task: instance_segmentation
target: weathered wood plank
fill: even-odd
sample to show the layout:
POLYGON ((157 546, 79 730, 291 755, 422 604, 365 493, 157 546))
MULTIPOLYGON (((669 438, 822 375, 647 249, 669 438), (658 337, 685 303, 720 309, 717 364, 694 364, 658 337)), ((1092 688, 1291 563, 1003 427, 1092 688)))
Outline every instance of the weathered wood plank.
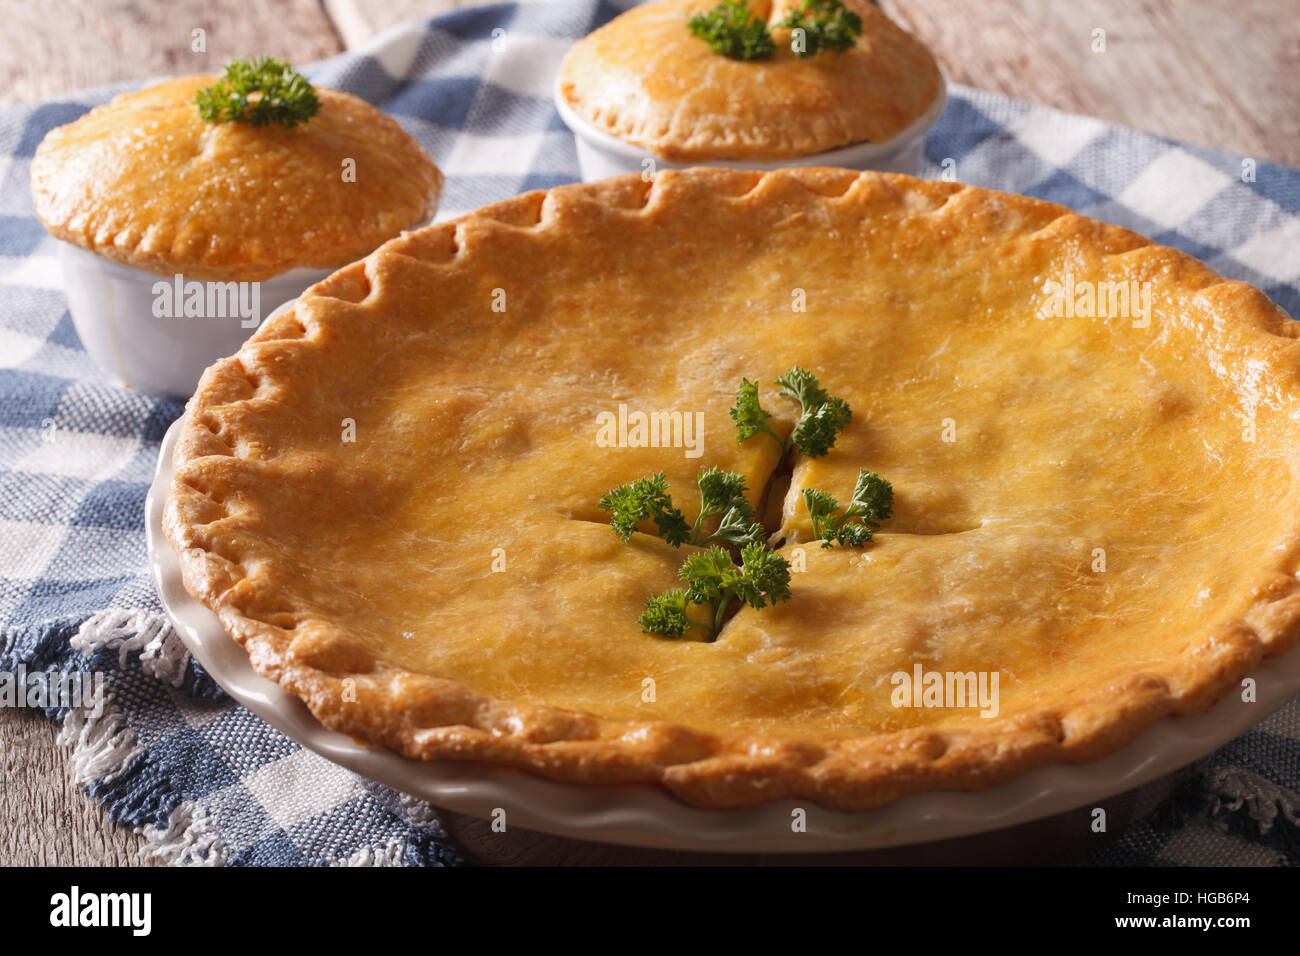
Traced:
POLYGON ((98 805, 80 793, 74 784, 68 748, 56 744, 57 725, 38 712, 5 710, 0 713, 0 839, 0 866, 29 865, 117 866, 160 865, 156 858, 141 856, 146 841, 129 828, 112 824, 98 805))
POLYGON ((954 5, 944 0, 882 0, 882 9, 933 48, 950 80, 1177 139, 1233 151, 1241 155, 1300 165, 1300 38, 1293 5, 1286 0, 1203 0, 1193 3, 1164 0, 1071 0, 1057 3, 1023 0, 954 5), (1093 52, 1093 30, 1105 30, 1105 52, 1093 52))
POLYGON ((74 90, 130 79, 217 71, 228 58, 257 54, 277 55, 297 64, 334 55, 343 45, 318 0, 180 0, 143 4, 129 0, 0 0, 0 21, 6 25, 0 33, 0 105, 46 100, 74 90), (206 53, 192 50, 192 30, 204 30, 206 53))

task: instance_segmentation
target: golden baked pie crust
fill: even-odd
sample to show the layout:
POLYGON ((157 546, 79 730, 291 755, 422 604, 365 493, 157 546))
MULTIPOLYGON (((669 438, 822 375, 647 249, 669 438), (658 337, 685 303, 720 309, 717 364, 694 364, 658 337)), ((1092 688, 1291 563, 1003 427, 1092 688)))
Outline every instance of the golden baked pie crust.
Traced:
POLYGON ((127 266, 163 275, 180 272, 193 279, 260 281, 294 268, 333 269, 362 257, 404 229, 425 223, 436 208, 443 178, 433 161, 392 119, 353 95, 317 87, 321 108, 310 121, 290 129, 274 123, 260 128, 238 122, 211 124, 202 120, 193 101, 195 93, 218 77, 189 75, 117 97, 73 122, 50 131, 38 147, 30 170, 37 216, 54 236, 127 266), (355 182, 344 177, 349 159, 354 164, 355 182))
MULTIPOLYGON (((776 50, 772 59, 744 62, 716 54, 685 26, 691 14, 714 7, 712 0, 667 0, 635 7, 578 42, 565 57, 560 70, 560 93, 578 114, 610 134, 670 161, 696 163, 712 160, 771 160, 812 155, 857 143, 887 141, 916 121, 938 97, 942 78, 929 50, 870 3, 850 0, 846 4, 863 18, 863 29, 854 48, 842 54, 824 53, 801 60, 789 49, 789 30, 775 30, 776 50)), ((794 2, 755 2, 750 7, 775 24, 794 2)))
MULTIPOLYGON (((696 806, 727 807, 792 796, 847 810, 870 808, 918 790, 984 788, 1039 764, 1090 760, 1114 750, 1162 715, 1202 711, 1228 692, 1265 656, 1289 651, 1300 636, 1296 517, 1297 326, 1254 287, 1220 278, 1186 255, 1039 200, 906 177, 815 168, 760 174, 696 168, 645 183, 635 176, 526 194, 400 238, 332 276, 206 373, 184 419, 164 522, 189 590, 217 614, 260 672, 302 697, 325 726, 412 757, 480 759, 578 783, 657 783, 696 806), (724 416, 739 373, 767 379, 799 359, 854 404, 856 418, 830 457, 796 465, 793 481, 843 494, 858 466, 874 467, 896 482, 896 517, 863 552, 810 550, 788 605, 737 614, 714 645, 640 635, 634 615, 647 594, 670 585, 681 554, 644 534, 624 545, 602 524, 590 494, 663 465, 680 494, 696 470, 712 463, 762 479, 776 464, 766 442, 734 443, 724 416), (855 660, 883 672, 921 660, 1004 673, 1000 715, 891 713, 887 688, 862 686, 855 660), (593 414, 622 400, 706 411, 715 436, 699 461, 641 449, 595 449, 593 414), (1154 285, 1152 322, 1044 315, 1041 287, 1057 268, 1154 285), (937 437, 947 409, 966 438, 948 447, 937 437), (809 314, 785 316, 793 285, 807 288, 809 314), (511 569, 489 573, 492 547, 504 541, 511 569), (1096 546, 1111 548, 1108 572, 1088 571, 1096 546), (494 289, 506 288, 515 312, 492 312, 494 289), (640 700, 645 677, 657 678, 658 702, 640 700), (345 417, 355 425, 355 443, 340 440, 345 417)), ((807 531, 794 505, 785 512, 786 554, 807 531)))

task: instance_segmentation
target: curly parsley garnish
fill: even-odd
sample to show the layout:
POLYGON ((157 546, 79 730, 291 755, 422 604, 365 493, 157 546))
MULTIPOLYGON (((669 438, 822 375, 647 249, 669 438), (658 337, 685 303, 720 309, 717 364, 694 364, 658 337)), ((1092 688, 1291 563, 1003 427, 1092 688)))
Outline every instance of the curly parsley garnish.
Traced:
POLYGON ((644 632, 679 639, 691 626, 705 630, 709 640, 715 639, 729 607, 737 600, 759 609, 770 602, 789 599, 789 564, 783 557, 766 546, 766 532, 746 496, 747 486, 745 476, 711 467, 699 475, 697 481, 701 502, 696 521, 691 525, 673 504, 665 474, 658 473, 615 488, 601 498, 600 508, 611 513, 611 526, 617 535, 627 541, 642 522, 653 521, 659 536, 675 547, 687 544, 706 549, 687 555, 678 573, 687 587, 650 597, 639 620, 644 632), (691 605, 707 606, 709 615, 704 619, 693 618, 686 613, 691 605), (742 563, 738 567, 724 544, 739 551, 742 563))
POLYGON ((792 42, 792 49, 799 58, 813 57, 825 50, 839 54, 853 48, 862 29, 862 21, 858 14, 846 8, 840 0, 802 0, 800 6, 786 15, 777 25, 792 30, 802 30, 802 43, 792 42))
MULTIPOLYGON (((791 563, 769 546, 766 532, 747 496, 746 476, 712 467, 698 474, 700 508, 693 524, 673 502, 665 473, 659 472, 614 488, 601 498, 598 507, 611 514, 611 529, 626 542, 645 522, 653 523, 657 534, 675 548, 687 544, 703 549, 686 555, 678 574, 686 586, 649 597, 638 621, 644 633, 680 639, 692 628, 703 631, 707 640, 716 640, 730 608, 738 602, 756 609, 790 600, 791 563), (691 611, 701 607, 703 616, 691 611)), ((776 381, 782 395, 800 403, 801 415, 790 435, 783 438, 767 423, 771 416, 759 403, 757 384, 743 378, 731 413, 740 443, 763 432, 779 443, 783 458, 791 447, 814 459, 828 453, 852 417, 846 400, 829 395, 814 374, 796 365, 776 381)), ((828 493, 811 487, 802 491, 816 535, 826 549, 838 544, 859 548, 871 539, 880 522, 892 516, 893 490, 889 482, 863 468, 860 472, 851 500, 841 514, 838 501, 828 493)))
POLYGON ((756 542, 741 549, 742 564, 737 566, 729 552, 716 545, 688 555, 678 572, 686 587, 650 597, 639 621, 644 632, 679 639, 691 626, 703 630, 710 640, 716 639, 730 605, 737 600, 756 609, 790 599, 790 565, 783 556, 756 542), (703 620, 687 614, 691 605, 704 607, 708 613, 703 620))
POLYGON ((748 5, 748 0, 723 0, 706 13, 696 13, 689 18, 687 25, 692 35, 703 39, 714 53, 745 61, 771 58, 776 48, 765 21, 755 15, 748 5))
POLYGON ((829 548, 836 543, 852 547, 859 547, 872 540, 874 532, 882 522, 892 516, 893 492, 891 483, 873 472, 861 469, 848 507, 839 515, 839 502, 827 492, 811 488, 803 489, 803 496, 812 521, 814 535, 823 542, 821 547, 829 548))
MULTIPOLYGON (((713 52, 742 61, 769 59, 776 49, 768 24, 750 9, 747 0, 723 0, 707 12, 693 14, 686 23, 690 32, 705 41, 713 52)), ((813 57, 824 51, 842 53, 853 47, 863 27, 860 16, 845 7, 841 0, 804 0, 774 26, 800 32, 792 34, 792 49, 798 58, 813 57)))
POLYGON ((844 399, 830 396, 811 372, 796 366, 775 382, 781 389, 781 394, 800 403, 801 415, 790 435, 783 438, 766 421, 772 416, 760 405, 757 384, 743 378, 730 414, 736 424, 737 438, 741 443, 759 433, 769 434, 779 444, 783 455, 792 447, 812 459, 827 455, 851 419, 851 407, 844 399))
POLYGON ((681 511, 673 507, 665 473, 657 473, 613 489, 600 499, 599 508, 612 514, 611 526, 626 542, 642 521, 653 520, 660 536, 670 544, 678 546, 689 538, 690 528, 681 511))
POLYGON ((700 546, 721 542, 739 547, 765 540, 765 531, 745 494, 747 487, 744 475, 724 472, 715 467, 700 473, 697 482, 701 499, 700 513, 693 524, 688 523, 680 510, 673 506, 665 473, 658 473, 615 488, 600 499, 599 508, 611 513, 611 527, 625 542, 643 521, 653 521, 661 538, 675 547, 685 544, 700 546), (714 518, 719 520, 712 531, 706 530, 714 518))
POLYGON ((209 123, 242 122, 255 126, 265 126, 274 122, 290 128, 310 120, 320 109, 320 102, 311 84, 282 60, 263 56, 250 59, 236 59, 226 65, 219 81, 198 91, 194 101, 202 118, 209 123))

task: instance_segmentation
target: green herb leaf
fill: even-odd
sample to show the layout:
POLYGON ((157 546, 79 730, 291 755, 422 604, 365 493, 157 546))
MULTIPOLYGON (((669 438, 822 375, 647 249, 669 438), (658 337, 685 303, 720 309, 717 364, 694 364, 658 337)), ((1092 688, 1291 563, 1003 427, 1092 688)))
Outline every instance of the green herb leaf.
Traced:
POLYGON ((611 527, 624 540, 628 540, 641 523, 651 519, 655 523, 659 536, 675 547, 685 543, 702 546, 721 541, 739 547, 765 539, 766 533, 745 495, 747 487, 744 475, 724 472, 715 467, 700 473, 697 483, 701 498, 700 510, 693 525, 688 523, 680 510, 673 505, 665 473, 658 473, 615 488, 600 499, 599 508, 611 513, 611 527), (712 533, 707 528, 714 519, 720 519, 712 533))
POLYGON ((789 439, 800 453, 815 459, 826 455, 834 445, 839 434, 845 429, 852 417, 851 408, 844 399, 829 396, 814 374, 796 365, 775 382, 781 389, 781 394, 798 401, 801 407, 801 415, 789 439))
POLYGON ((770 414, 760 406, 756 383, 743 378, 730 414, 736 424, 737 438, 741 443, 760 432, 770 435, 779 445, 783 455, 792 447, 811 458, 823 457, 832 449, 840 433, 846 428, 852 417, 851 407, 844 399, 830 396, 821 386, 816 376, 796 365, 776 381, 783 395, 799 402, 801 407, 800 417, 790 435, 783 439, 767 423, 770 414))
POLYGON ((765 21, 755 15, 748 5, 748 0, 723 0, 706 13, 697 13, 690 17, 687 24, 691 34, 704 40, 713 52, 738 60, 747 61, 770 58, 775 51, 775 45, 765 21))
POLYGON ((815 408, 829 400, 830 396, 821 386, 816 375, 801 367, 795 365, 784 375, 777 379, 775 383, 781 388, 781 394, 798 401, 805 408, 815 408))
POLYGON ((803 496, 813 524, 814 532, 818 537, 822 538, 821 529, 827 519, 835 514, 839 509, 839 502, 828 492, 812 488, 804 488, 803 496))
POLYGON ((679 570, 679 575, 687 585, 686 593, 689 599, 696 604, 717 604, 740 578, 740 572, 735 566, 730 555, 724 548, 714 545, 702 551, 692 553, 687 556, 679 570))
POLYGON ((673 638, 681 638, 688 627, 695 626, 708 629, 707 625, 692 620, 686 615, 687 597, 685 590, 677 589, 657 595, 652 595, 647 601, 645 609, 639 619, 643 633, 655 634, 673 638))
POLYGON ((729 412, 730 416, 736 424, 737 440, 742 443, 757 434, 766 433, 784 445, 785 439, 781 438, 766 422, 772 415, 760 406, 757 383, 744 378, 737 391, 736 400, 729 412))
POLYGON ((816 376, 797 365, 774 383, 781 387, 781 394, 799 402, 801 407, 800 417, 790 435, 784 438, 777 434, 766 421, 772 416, 760 405, 757 384, 743 378, 730 414, 735 423, 738 441, 743 442, 759 433, 767 434, 777 441, 783 455, 792 447, 811 458, 823 457, 833 448, 839 434, 846 428, 852 417, 851 407, 844 399, 830 396, 821 386, 816 376))
POLYGON ((767 537, 766 529, 757 520, 752 508, 746 502, 744 507, 736 506, 729 509, 724 515, 714 533, 708 537, 707 541, 721 541, 740 549, 751 544, 765 544, 767 537))
POLYGON ((688 542, 698 546, 720 541, 739 547, 765 537, 765 532, 752 506, 745 496, 748 484, 742 474, 724 472, 715 467, 702 472, 698 479, 701 501, 700 511, 688 542), (706 522, 721 517, 718 527, 710 534, 705 533, 706 522))
POLYGON ((823 403, 810 409, 806 405, 791 435, 793 443, 801 453, 811 458, 824 457, 833 447, 839 434, 846 428, 852 417, 851 407, 842 398, 829 398, 823 403))
POLYGON ((762 544, 754 543, 742 548, 742 564, 738 568, 728 551, 716 545, 687 555, 678 573, 687 587, 650 597, 640 620, 643 632, 681 638, 688 627, 698 627, 706 631, 709 639, 716 639, 730 606, 738 600, 756 609, 790 599, 790 566, 784 557, 762 544), (691 605, 707 609, 707 621, 696 620, 686 613, 691 605))
POLYGON ((742 474, 724 472, 714 466, 701 473, 697 479, 701 497, 701 514, 716 516, 733 507, 748 509, 749 516, 753 517, 753 511, 745 496, 747 489, 746 479, 742 474))
POLYGON ((849 511, 855 516, 861 516, 877 525, 893 516, 893 491, 891 483, 874 472, 861 469, 853 492, 849 511))
POLYGON ((673 506, 669 493, 666 475, 661 472, 615 488, 602 497, 599 503, 601 509, 612 513, 611 525, 616 533, 626 542, 642 521, 653 520, 661 537, 670 544, 677 546, 687 541, 691 534, 691 528, 680 511, 673 506))
POLYGON ((743 594, 738 594, 746 603, 755 608, 790 600, 790 563, 780 554, 759 543, 742 548, 742 580, 749 589, 743 594))
POLYGON ((837 516, 839 505, 836 499, 824 490, 804 488, 803 497, 809 512, 815 536, 823 541, 822 548, 829 548, 836 543, 851 547, 859 547, 872 540, 874 532, 882 522, 892 516, 893 494, 892 484, 873 472, 861 469, 849 504, 843 513, 837 516))
POLYGON ((745 495, 747 489, 745 476, 714 468, 702 472, 697 480, 702 504, 695 526, 689 526, 672 503, 665 474, 658 473, 615 488, 602 498, 599 506, 612 514, 611 524, 616 534, 627 541, 642 522, 653 519, 663 538, 675 547, 687 542, 704 548, 687 555, 678 571, 687 588, 652 596, 639 619, 643 632, 680 639, 689 627, 701 628, 715 639, 729 607, 737 600, 756 608, 789 598, 789 563, 766 545, 766 533, 745 495), (707 619, 698 621, 687 613, 690 604, 708 608, 707 619), (741 553, 742 565, 737 567, 730 552, 718 542, 730 545, 741 553), (720 519, 711 533, 706 530, 714 517, 720 519))
POLYGON ((265 56, 249 59, 237 59, 227 63, 219 81, 198 91, 194 101, 202 118, 209 123, 242 122, 255 126, 264 126, 274 122, 290 128, 310 120, 320 109, 320 102, 311 84, 285 61, 265 56))
POLYGON ((799 58, 813 57, 825 50, 841 53, 853 48, 862 29, 861 16, 845 7, 841 0, 802 0, 800 6, 786 15, 776 26, 784 28, 802 30, 803 44, 791 47, 799 58))

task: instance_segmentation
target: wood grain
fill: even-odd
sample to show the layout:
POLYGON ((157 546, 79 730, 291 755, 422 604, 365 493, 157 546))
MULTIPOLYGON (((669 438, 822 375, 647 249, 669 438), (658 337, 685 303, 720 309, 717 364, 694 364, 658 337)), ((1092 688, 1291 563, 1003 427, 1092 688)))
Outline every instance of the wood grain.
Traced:
POLYGON ((125 0, 0 0, 0 96, 0 105, 47 100, 67 92, 120 81, 189 73, 218 72, 227 59, 258 52, 283 57, 294 63, 304 63, 341 52, 343 45, 317 0, 169 0, 147 3, 125 0), (206 52, 192 52, 192 30, 204 29, 206 52))
POLYGON ((55 743, 57 725, 36 711, 5 709, 0 716, 0 818, 0 866, 55 865, 77 865, 129 866, 159 865, 159 861, 140 853, 147 843, 131 829, 110 823, 100 807, 80 793, 74 784, 68 749, 55 743))
MULTIPOLYGON (((1253 157, 1300 165, 1300 39, 1294 0, 1001 0, 997 3, 943 0, 880 0, 881 7, 934 50, 952 81, 1253 157), (1092 30, 1106 30, 1106 52, 1091 51, 1092 30)), ((42 101, 78 89, 118 81, 218 69, 231 56, 268 52, 301 64, 354 47, 399 23, 485 2, 475 0, 194 0, 142 3, 129 0, 0 0, 0 104, 42 101), (206 53, 191 52, 191 30, 206 30, 206 53)), ((27 713, 2 712, 0 721, 0 864, 140 865, 155 862, 139 854, 144 841, 127 828, 110 825, 100 809, 75 790, 66 750, 56 745, 54 723, 27 713)), ((683 855, 623 851, 517 831, 496 837, 479 821, 452 815, 448 826, 482 862, 685 862, 683 855)))
POLYGON ((882 9, 931 47, 952 81, 1186 141, 1212 146, 1246 156, 1300 165, 1300 32, 1294 0, 1067 0, 1049 3, 1030 0, 954 4, 945 0, 881 0, 882 9), (1091 45, 1094 29, 1105 30, 1105 52, 1093 52, 1091 45))

